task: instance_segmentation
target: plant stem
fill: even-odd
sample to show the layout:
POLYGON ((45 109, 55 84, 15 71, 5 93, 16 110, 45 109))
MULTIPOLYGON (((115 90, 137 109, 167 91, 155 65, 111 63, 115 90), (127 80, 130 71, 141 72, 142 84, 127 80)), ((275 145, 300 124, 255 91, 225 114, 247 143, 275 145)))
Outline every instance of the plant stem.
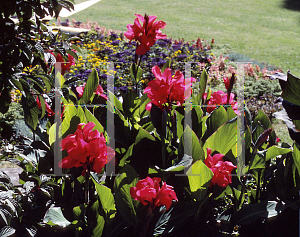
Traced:
POLYGON ((143 230, 143 231, 140 236, 141 237, 145 237, 147 232, 147 230, 149 226, 149 224, 151 220, 152 210, 152 206, 150 205, 147 211, 147 214, 145 224, 143 230))
POLYGON ((167 127, 166 129, 167 121, 167 113, 165 108, 163 109, 162 118, 162 138, 161 136, 162 144, 162 168, 165 169, 166 163, 165 157, 166 155, 166 146, 165 141, 167 133, 167 127))
POLYGON ((90 173, 88 167, 85 171, 85 203, 88 203, 89 201, 89 177, 90 173))

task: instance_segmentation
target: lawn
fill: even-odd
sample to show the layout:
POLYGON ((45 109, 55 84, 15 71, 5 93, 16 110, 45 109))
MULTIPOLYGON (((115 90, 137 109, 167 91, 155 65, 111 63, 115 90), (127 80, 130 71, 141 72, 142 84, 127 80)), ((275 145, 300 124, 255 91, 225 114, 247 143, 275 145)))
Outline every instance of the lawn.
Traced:
MULTIPOLYGON (((126 31, 126 25, 134 23, 134 13, 156 15, 158 19, 165 21, 167 25, 163 32, 174 39, 183 38, 186 40, 193 40, 199 37, 209 40, 214 38, 217 44, 228 44, 235 52, 244 54, 256 60, 280 67, 286 72, 289 68, 295 75, 300 76, 299 59, 300 61, 300 46, 299 42, 300 38, 300 23, 299 6, 297 3, 289 4, 287 0, 244 0, 200 0, 202 1, 191 0, 181 1, 169 0, 162 1, 154 0, 150 2, 143 0, 126 0, 122 1, 112 0, 102 0, 89 8, 69 17, 81 21, 86 21, 87 19, 98 22, 102 26, 113 29, 126 31)), ((76 4, 84 1, 82 0, 75 0, 76 4)))

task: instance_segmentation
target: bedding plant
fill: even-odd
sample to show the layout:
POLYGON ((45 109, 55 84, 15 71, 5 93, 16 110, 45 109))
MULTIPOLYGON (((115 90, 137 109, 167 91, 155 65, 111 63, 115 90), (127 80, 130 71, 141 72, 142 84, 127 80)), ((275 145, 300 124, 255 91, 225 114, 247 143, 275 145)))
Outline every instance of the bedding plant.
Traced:
MULTIPOLYGON (((209 43, 200 40, 190 43, 168 40, 162 30, 168 25, 153 16, 137 14, 133 24, 127 24, 128 31, 121 35, 113 33, 106 37, 94 32, 77 36, 68 40, 73 49, 64 53, 57 50, 45 52, 47 78, 61 81, 61 90, 41 80, 41 91, 27 90, 37 111, 36 116, 25 113, 25 118, 33 133, 39 136, 39 140, 26 139, 24 143, 2 153, 0 158, 14 163, 23 168, 20 178, 21 187, 14 187, 6 174, 1 172, 1 225, 0 234, 8 236, 191 236, 256 235, 250 227, 263 221, 270 222, 274 216, 280 217, 292 209, 299 210, 299 118, 292 112, 300 106, 296 90, 299 86, 299 79, 291 75, 280 79, 284 111, 274 115, 286 121, 294 144, 279 143, 269 118, 261 109, 253 117, 245 104, 237 104, 235 83, 238 79, 236 69, 221 57, 215 58, 208 52, 214 45, 214 40, 209 43), (60 108, 55 107, 54 88, 60 97, 60 108), (193 60, 190 76, 183 63, 193 60), (112 77, 117 88, 111 88, 105 82, 112 77), (55 70, 53 62, 62 62, 61 70, 55 70), (109 62, 114 62, 114 70, 109 71, 109 62), (41 126, 42 119, 47 120, 45 128, 41 126), (62 160, 56 160, 61 149, 62 160), (57 176, 57 169, 63 174, 57 176), (217 84, 223 88, 216 89, 217 84)), ((59 33, 57 37, 63 45, 64 35, 59 33)), ((259 234, 266 235, 266 228, 259 228, 259 234)), ((283 228, 286 234, 291 234, 294 229, 283 228)), ((37 68, 30 72, 33 77, 41 69, 37 68)), ((23 95, 25 89, 18 87, 23 95)))

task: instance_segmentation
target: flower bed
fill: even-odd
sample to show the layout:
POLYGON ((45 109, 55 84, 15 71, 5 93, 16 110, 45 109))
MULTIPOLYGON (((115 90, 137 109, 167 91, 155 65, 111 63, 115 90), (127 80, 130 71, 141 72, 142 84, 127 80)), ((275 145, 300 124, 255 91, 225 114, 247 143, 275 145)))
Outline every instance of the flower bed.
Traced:
MULTIPOLYGON (((24 234, 48 236, 58 235, 81 236, 182 236, 255 235, 249 227, 265 221, 269 223, 274 218, 299 209, 299 162, 300 158, 299 141, 299 100, 299 79, 288 73, 287 78, 280 79, 284 110, 274 115, 286 121, 294 144, 279 143, 268 115, 260 110, 250 112, 248 108, 237 104, 238 67, 221 55, 215 56, 212 50, 217 47, 213 39, 210 43, 199 39, 193 42, 174 41, 163 35, 164 22, 156 20, 156 16, 137 15, 134 24, 128 24, 128 31, 123 34, 111 33, 107 36, 94 32, 69 38, 65 35, 57 33, 54 45, 44 45, 44 58, 40 63, 28 68, 10 80, 12 85, 19 90, 23 108, 25 121, 34 133, 33 140, 27 139, 22 143, 2 152, 1 158, 20 166, 24 170, 20 175, 21 188, 16 188, 5 173, 0 172, 2 189, 1 233, 24 234), (114 70, 107 66, 114 61, 114 70), (39 124, 46 122, 44 128, 39 124), (54 62, 60 62, 60 68, 54 62), (36 134, 41 140, 35 139, 36 134)), ((277 97, 279 89, 267 78, 268 70, 245 64, 246 97, 255 97, 270 93, 277 97), (260 83, 265 85, 260 91, 255 88, 260 83)), ((11 92, 8 86, 2 92, 1 97, 6 98, 11 92)), ((261 233, 267 233, 262 226, 261 233)))

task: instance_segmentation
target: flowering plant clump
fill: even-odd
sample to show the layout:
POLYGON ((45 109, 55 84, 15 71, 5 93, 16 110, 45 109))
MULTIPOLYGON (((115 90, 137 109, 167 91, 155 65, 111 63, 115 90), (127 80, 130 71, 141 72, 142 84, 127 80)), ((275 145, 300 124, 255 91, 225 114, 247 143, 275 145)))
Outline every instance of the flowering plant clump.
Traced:
POLYGON ((211 156, 211 149, 207 148, 207 157, 204 162, 207 166, 209 168, 210 168, 213 173, 214 174, 210 184, 211 186, 217 184, 221 187, 226 187, 230 182, 231 184, 232 180, 231 173, 233 169, 238 168, 231 163, 233 162, 227 161, 223 161, 224 155, 222 154, 216 154, 213 156, 211 156))
POLYGON ((86 124, 82 123, 79 124, 75 133, 69 135, 61 141, 62 150, 67 150, 68 156, 62 159, 59 163, 59 167, 67 169, 74 167, 83 167, 84 169, 82 175, 84 175, 85 170, 93 171, 97 173, 100 173, 105 164, 111 160, 114 156, 114 150, 110 147, 106 146, 106 141, 102 133, 100 134, 98 130, 92 130, 95 125, 92 121, 86 124))
POLYGON ((165 39, 166 35, 161 32, 160 28, 164 28, 166 26, 166 22, 160 21, 155 22, 155 21, 157 17, 152 15, 148 16, 148 15, 143 16, 139 14, 135 14, 136 18, 134 22, 134 24, 129 24, 127 25, 128 31, 124 33, 125 37, 129 39, 130 41, 135 40, 139 42, 140 43, 137 47, 136 52, 137 55, 143 55, 150 50, 150 47, 154 45, 155 41, 158 39, 165 39), (143 26, 141 26, 140 20, 143 24, 143 26))
MULTIPOLYGON (((174 101, 178 105, 183 105, 185 98, 184 94, 185 90, 191 90, 191 84, 186 88, 183 74, 178 70, 173 77, 171 71, 169 67, 162 73, 158 66, 152 68, 153 75, 154 74, 156 79, 149 82, 147 87, 144 89, 144 93, 147 94, 148 98, 152 101, 148 103, 146 107, 147 110, 151 110, 152 103, 162 109, 165 104, 171 105, 174 101)), ((191 82, 197 81, 193 78, 191 78, 191 82)))
POLYGON ((61 54, 59 53, 56 55, 52 52, 49 53, 53 55, 54 57, 55 55, 56 63, 61 63, 61 74, 63 75, 67 72, 65 71, 70 71, 70 67, 73 65, 75 65, 75 59, 72 55, 68 54, 68 60, 66 63, 65 61, 61 54))
MULTIPOLYGON (((102 85, 98 85, 95 91, 93 92, 98 95, 106 100, 107 100, 107 96, 104 93, 104 91, 102 87, 100 86, 102 85)), ((77 91, 79 97, 82 97, 86 83, 82 86, 76 87, 76 91, 77 91)))
MULTIPOLYGON (((215 92, 212 94, 210 99, 207 104, 207 105, 211 105, 207 107, 207 112, 210 113, 217 108, 218 105, 222 105, 227 104, 228 100, 228 97, 227 93, 224 92, 219 90, 220 91, 215 92)), ((229 103, 234 111, 237 115, 240 115, 240 111, 238 109, 237 105, 237 101, 234 101, 234 96, 236 96, 232 93, 230 93, 229 102, 229 103)), ((206 93, 202 95, 205 100, 207 97, 207 93, 206 93)))
POLYGON ((161 178, 157 177, 152 178, 148 177, 144 179, 137 182, 136 187, 131 187, 130 190, 131 197, 139 201, 145 206, 149 204, 154 209, 159 206, 165 205, 167 210, 169 209, 173 201, 174 200, 178 201, 176 194, 174 191, 172 186, 168 185, 164 181, 162 187, 160 187, 161 178))

